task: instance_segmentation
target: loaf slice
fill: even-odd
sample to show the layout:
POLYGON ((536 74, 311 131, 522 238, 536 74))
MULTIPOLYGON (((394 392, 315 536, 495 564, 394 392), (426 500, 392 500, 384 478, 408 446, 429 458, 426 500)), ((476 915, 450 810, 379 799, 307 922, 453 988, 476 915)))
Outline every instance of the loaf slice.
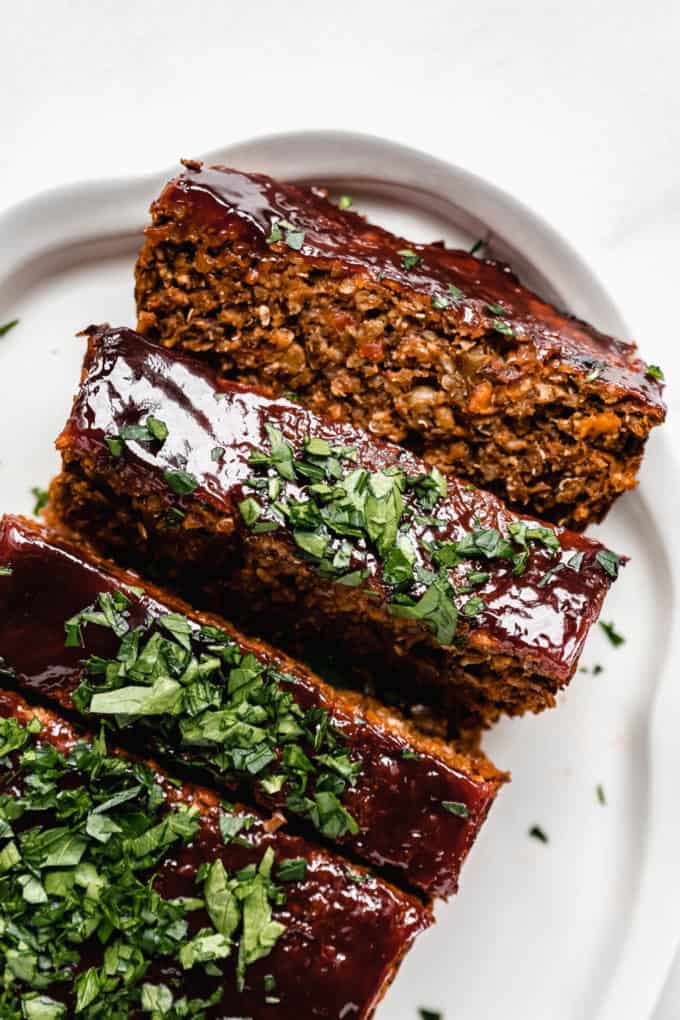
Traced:
POLYGON ((107 749, 102 736, 94 739, 45 708, 32 708, 16 693, 0 690, 0 954, 4 975, 0 1009, 2 1018, 121 1020, 145 1016, 215 1020, 239 1016, 249 1020, 370 1017, 416 935, 432 923, 431 911, 416 898, 279 826, 281 821, 237 804, 223 804, 211 790, 176 780, 154 764, 107 749))
POLYGON ((407 446, 434 466, 492 491, 519 510, 580 529, 602 518, 618 495, 634 486, 648 433, 664 419, 658 369, 641 361, 633 345, 617 340, 556 309, 522 286, 506 266, 437 244, 417 244, 396 236, 329 202, 323 190, 280 183, 262 175, 188 162, 184 173, 169 183, 152 207, 152 221, 136 267, 138 329, 152 339, 208 357, 224 379, 266 386, 275 397, 292 390, 314 412, 367 429, 371 434, 407 446))
POLYGON ((287 400, 272 400, 232 384, 220 384, 210 366, 158 347, 127 330, 92 330, 84 375, 70 418, 58 442, 64 470, 52 488, 51 507, 54 518, 95 541, 107 553, 171 582, 195 604, 213 607, 288 646, 312 639, 368 670, 384 689, 398 688, 412 702, 431 700, 459 732, 491 723, 503 712, 514 714, 546 708, 574 673, 582 646, 622 559, 598 543, 511 513, 492 495, 427 469, 422 461, 351 426, 330 422, 287 400))
POLYGON ((446 896, 456 891, 460 869, 504 778, 481 754, 460 753, 440 740, 424 737, 397 715, 368 700, 330 688, 304 667, 258 641, 245 638, 223 621, 198 614, 162 591, 80 552, 20 518, 5 517, 0 524, 0 559, 12 572, 0 577, 0 654, 21 689, 57 702, 64 709, 110 722, 133 747, 143 747, 169 761, 207 770, 230 794, 258 802, 264 808, 282 813, 314 837, 322 836, 431 896, 446 896))

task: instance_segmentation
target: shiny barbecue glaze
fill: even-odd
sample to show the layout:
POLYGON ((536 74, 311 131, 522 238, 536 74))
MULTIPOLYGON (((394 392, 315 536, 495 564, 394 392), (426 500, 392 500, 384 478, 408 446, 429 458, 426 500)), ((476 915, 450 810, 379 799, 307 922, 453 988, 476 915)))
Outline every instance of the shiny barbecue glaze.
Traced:
POLYGON ((300 255, 312 265, 335 263, 351 272, 368 274, 388 287, 392 284, 428 298, 443 297, 451 304, 447 314, 465 334, 492 331, 499 314, 488 306, 503 305, 502 318, 511 325, 518 342, 531 342, 545 361, 556 356, 588 374, 597 362, 601 364, 598 383, 637 397, 649 406, 662 407, 660 383, 645 375, 646 364, 635 355, 635 346, 601 333, 593 327, 554 308, 521 285, 509 267, 492 260, 478 259, 466 252, 410 242, 369 223, 352 211, 341 210, 327 200, 325 190, 278 182, 260 174, 248 174, 225 167, 202 168, 200 163, 189 162, 185 173, 168 184, 153 207, 157 227, 148 228, 151 236, 162 229, 164 213, 173 216, 189 234, 195 230, 216 232, 274 259, 276 255, 266 240, 276 222, 283 219, 305 234, 300 255), (421 260, 408 270, 399 251, 414 252, 421 260), (451 302, 450 284, 462 290, 462 299, 451 302))
MULTIPOLYGON (((361 869, 350 868, 344 861, 281 829, 269 831, 266 817, 237 805, 233 808, 256 819, 247 833, 248 847, 232 842, 225 846, 219 831, 219 801, 211 791, 187 784, 178 788, 154 767, 168 804, 196 804, 202 815, 200 830, 192 842, 168 854, 157 867, 154 887, 164 898, 194 897, 202 893, 194 878, 199 864, 220 858, 229 873, 260 861, 268 846, 275 852, 274 878, 280 861, 303 857, 308 864, 305 880, 281 883, 287 903, 274 909, 273 917, 287 928, 270 954, 247 969, 244 992, 236 991, 235 955, 222 963, 224 995, 221 1004, 208 1010, 210 1020, 234 1018, 300 1020, 304 1017, 332 1020, 370 1018, 402 956, 418 933, 433 923, 430 911, 418 901, 361 869), (274 976, 279 1004, 265 1004, 264 979, 269 974, 274 976), (350 870, 360 881, 347 878, 350 870)), ((33 709, 15 693, 0 690, 0 717, 14 717, 24 724, 38 713, 44 726, 38 741, 50 743, 65 754, 83 735, 51 712, 33 709)), ((154 960, 146 978, 151 983, 180 977, 184 992, 192 997, 207 996, 219 982, 205 977, 201 966, 185 973, 174 960, 167 958, 154 960)), ((188 916, 191 934, 202 927, 213 928, 206 912, 193 910, 188 916)), ((84 947, 82 967, 102 962, 95 943, 84 947)), ((0 776, 0 792, 19 796, 21 787, 0 776)), ((47 989, 56 998, 66 1001, 63 986, 47 989)))
MULTIPOLYGON (((456 891, 460 867, 490 808, 502 777, 487 766, 488 780, 464 772, 444 744, 416 737, 417 758, 403 758, 403 752, 415 750, 408 731, 386 724, 371 711, 331 690, 303 667, 251 639, 245 639, 222 621, 211 621, 235 636, 245 649, 294 677, 285 687, 303 709, 326 707, 336 728, 343 733, 353 754, 364 761, 356 786, 343 793, 342 802, 361 826, 358 836, 347 835, 343 841, 355 853, 377 865, 393 867, 409 883, 431 894, 444 896, 456 891), (465 803, 469 817, 454 816, 442 807, 442 801, 465 803)), ((91 603, 100 592, 114 590, 124 584, 139 585, 139 577, 121 572, 106 574, 100 566, 19 518, 5 517, 0 524, 0 564, 11 563, 12 575, 0 577, 0 655, 16 673, 18 685, 73 709, 71 695, 80 682, 81 660, 91 654, 113 657, 120 642, 109 629, 93 626, 84 628, 85 648, 64 648, 64 621, 91 603)), ((149 586, 143 596, 127 591, 131 601, 130 622, 133 627, 172 610, 192 615, 190 609, 149 586)), ((285 809, 285 792, 268 798, 258 786, 258 799, 268 807, 285 809)), ((140 740, 154 741, 147 727, 138 729, 140 740)), ((191 752, 169 750, 189 761, 191 752)))
MULTIPOLYGON (((152 414, 166 422, 170 433, 160 449, 129 442, 115 469, 126 471, 126 483, 184 508, 201 502, 234 519, 236 528, 244 528, 237 507, 244 494, 243 482, 254 473, 247 460, 252 451, 269 448, 264 424, 274 424, 298 450, 307 436, 317 436, 333 444, 357 447, 357 464, 373 471, 397 465, 409 474, 421 474, 426 468, 416 457, 398 447, 382 443, 350 425, 329 423, 287 399, 271 400, 235 384, 219 383, 210 367, 194 359, 161 349, 128 330, 92 329, 84 379, 67 426, 58 443, 70 456, 112 459, 103 439, 152 414), (163 470, 182 467, 195 477, 199 486, 189 497, 175 497, 163 480, 163 470), (225 451, 219 463, 212 459, 211 452, 216 445, 225 451)), ((486 605, 473 626, 459 618, 459 626, 472 647, 515 656, 542 675, 565 682, 573 673, 589 629, 598 614, 611 580, 594 559, 602 545, 558 527, 561 568, 546 578, 557 562, 548 549, 533 548, 526 571, 517 578, 503 561, 484 561, 489 580, 475 589, 486 605), (565 564, 577 552, 585 553, 580 571, 573 570, 565 564)), ((510 521, 532 519, 510 513, 496 497, 450 478, 447 498, 437 505, 434 516, 448 523, 436 530, 413 523, 408 529, 417 549, 422 539, 457 540, 473 529, 473 521, 505 532, 510 521)), ((367 583, 378 595, 387 594, 380 578, 380 563, 374 562, 374 574, 367 583)), ((463 578, 469 566, 462 565, 451 575, 463 578)), ((299 555, 290 540, 291 556, 299 555)))

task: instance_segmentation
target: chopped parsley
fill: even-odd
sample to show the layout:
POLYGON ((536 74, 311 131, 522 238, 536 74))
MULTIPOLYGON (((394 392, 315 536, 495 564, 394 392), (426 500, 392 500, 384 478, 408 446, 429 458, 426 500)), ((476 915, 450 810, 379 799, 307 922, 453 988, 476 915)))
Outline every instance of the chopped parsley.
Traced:
POLYGON ((537 840, 546 844, 549 842, 547 835, 540 825, 533 825, 529 831, 529 835, 537 840))
POLYGON ((37 486, 33 486, 30 491, 35 501, 33 510, 33 514, 37 515, 48 505, 49 499, 49 495, 48 491, 37 486))
POLYGON ((302 881, 306 878, 307 870, 307 864, 304 858, 291 858, 280 862, 277 875, 280 882, 302 881))
POLYGON ((161 445, 165 442, 169 434, 168 425, 163 421, 149 414, 144 423, 122 425, 119 434, 114 436, 106 436, 105 441, 112 455, 117 458, 121 456, 126 443, 150 443, 154 442, 161 445))
POLYGON ((347 195, 340 196, 337 204, 340 210, 346 210, 352 207, 353 203, 352 197, 347 195))
POLYGON ((401 257, 403 268, 407 270, 407 271, 413 268, 422 261, 422 257, 411 249, 407 248, 398 251, 397 254, 401 257))
POLYGON ((606 367, 606 363, 599 361, 595 361, 591 369, 585 378, 585 382, 589 383, 598 379, 606 367))
POLYGON ((165 482, 172 491, 179 495, 187 495, 192 493, 198 486, 198 481, 192 474, 180 469, 164 471, 163 476, 165 482))
POLYGON ((267 244, 274 244, 283 241, 293 250, 300 251, 304 243, 305 233, 287 220, 281 219, 272 224, 270 233, 265 240, 267 244))
POLYGON ((298 452, 271 423, 266 426, 269 449, 255 449, 248 460, 254 474, 243 486, 250 491, 238 506, 245 526, 257 533, 286 527, 301 555, 324 577, 347 587, 356 587, 367 596, 386 599, 388 613, 397 618, 419 621, 432 631, 438 644, 451 645, 455 639, 461 617, 470 625, 487 609, 481 593, 462 598, 489 579, 489 570, 468 569, 468 560, 497 561, 518 576, 526 570, 532 551, 540 547, 552 557, 559 556, 562 548, 554 529, 521 520, 510 522, 505 536, 496 528, 483 528, 478 521, 457 540, 424 539, 413 533, 413 523, 435 528, 449 524, 430 515, 447 495, 447 479, 435 468, 420 475, 409 475, 396 466, 373 472, 356 466, 354 448, 336 447, 319 437, 308 437, 298 452), (362 584, 375 573, 381 578, 387 596, 362 584), (460 567, 455 579, 450 572, 460 567))
POLYGON ((625 643, 625 639, 621 634, 617 632, 613 622, 609 622, 599 621, 599 625, 606 635, 610 642, 614 647, 618 647, 625 643))
POLYGON ((19 323, 20 319, 14 319, 0 326, 0 337, 4 336, 12 330, 19 323))
POLYGON ((420 1020, 443 1020, 443 1014, 439 1011, 435 1011, 430 1009, 424 1008, 419 1008, 419 1016, 420 1020))
MULTIPOLYGON (((151 732, 159 751, 177 756, 178 749, 192 763, 208 768, 230 786, 246 780, 257 785, 263 798, 274 797, 277 804, 310 821, 323 835, 334 838, 359 832, 357 822, 342 802, 344 793, 355 784, 363 766, 333 727, 327 711, 316 706, 303 711, 287 686, 294 680, 243 649, 240 644, 214 627, 200 627, 179 613, 165 613, 133 628, 130 621, 130 599, 122 591, 100 593, 96 601, 65 622, 65 645, 83 648, 89 626, 107 627, 119 640, 118 653, 110 660, 92 655, 83 662, 83 678, 73 697, 77 710, 105 718, 120 728, 134 726, 151 732)), ((241 840, 252 822, 246 816, 222 815, 219 827, 224 841, 241 840)))
POLYGON ((448 284, 448 290, 453 300, 458 300, 463 298, 463 292, 456 285, 452 284, 448 284))
POLYGON ((486 247, 487 242, 483 239, 478 239, 471 247, 469 250, 469 255, 475 256, 482 248, 486 247))
POLYGON ((437 310, 445 309, 450 307, 450 302, 445 296, 441 295, 434 295, 432 298, 432 307, 437 310))
MULTIPOLYGON (((236 982, 243 989, 247 967, 268 955, 285 930, 273 915, 273 908, 285 903, 285 894, 273 880, 274 852, 270 847, 259 860, 231 875, 219 857, 197 869, 195 897, 166 900, 156 888, 156 875, 165 867, 173 867, 178 847, 191 843, 200 826, 197 808, 169 803, 156 775, 146 765, 107 755, 103 741, 80 742, 65 753, 40 738, 41 724, 36 718, 25 725, 10 717, 0 720, 0 764, 11 779, 12 793, 0 793, 0 959, 5 969, 0 1014, 13 1020, 58 1020, 74 1013, 85 1020, 122 1020, 141 1011, 157 1016, 202 1018, 223 999, 223 972, 214 964, 236 951, 236 982), (184 971, 200 968, 195 985, 205 988, 201 998, 183 995, 181 976, 165 965, 176 960, 184 971), (163 983, 152 983, 144 979, 155 960, 168 975, 163 983), (67 1006, 46 994, 48 988, 67 998, 67 1006), (204 909, 204 927, 188 919, 204 909)), ((275 986, 269 981, 264 991, 271 994, 275 986)))
POLYGON ((607 574, 614 579, 618 577, 620 562, 620 557, 611 551, 606 549, 602 549, 597 552, 595 557, 596 561, 607 574))
POLYGON ((448 812, 459 817, 464 818, 469 817, 469 811, 468 807, 465 803, 456 801, 442 801, 442 807, 448 812))
POLYGON ((492 321, 493 329, 502 334, 510 337, 514 337, 514 330, 508 322, 502 319, 497 318, 492 321))
POLYGON ((596 793, 598 802, 602 805, 605 806, 607 802, 605 793, 604 788, 602 784, 598 784, 596 787, 596 793))
POLYGON ((648 365, 646 369, 645 375, 650 378, 660 381, 665 381, 665 376, 663 370, 659 366, 653 365, 648 365))

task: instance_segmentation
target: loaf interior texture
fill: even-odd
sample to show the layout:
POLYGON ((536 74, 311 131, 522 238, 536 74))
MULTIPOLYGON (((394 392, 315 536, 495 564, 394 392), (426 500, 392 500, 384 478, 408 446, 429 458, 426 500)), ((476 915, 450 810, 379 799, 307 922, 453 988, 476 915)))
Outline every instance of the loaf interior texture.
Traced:
POLYGON ((578 529, 602 518, 618 495, 635 486, 646 438, 665 416, 657 374, 636 355, 635 346, 615 339, 557 310, 523 287, 506 266, 437 244, 417 245, 370 224, 350 210, 336 208, 321 190, 285 185, 260 175, 190 163, 182 176, 169 183, 155 204, 135 273, 139 330, 150 338, 209 358, 224 378, 266 387, 274 396, 291 392, 313 411, 360 426, 374 435, 406 446, 445 472, 461 476, 500 495, 511 507, 578 529))
POLYGON ((430 700, 458 734, 492 723, 503 711, 513 715, 548 707, 575 671, 582 645, 623 559, 582 536, 515 516, 489 493, 427 471, 422 461, 351 427, 319 418, 294 402, 272 400, 232 384, 220 384, 209 367, 188 356, 165 352, 129 330, 92 330, 83 382, 60 442, 64 470, 51 489, 53 519, 88 537, 113 557, 163 578, 197 605, 218 609, 286 646, 308 637, 345 650, 355 663, 371 668, 382 689, 398 689, 413 701, 430 700), (161 421, 166 432, 162 441, 151 436, 143 422, 161 421), (309 484, 309 474, 333 481, 309 484))

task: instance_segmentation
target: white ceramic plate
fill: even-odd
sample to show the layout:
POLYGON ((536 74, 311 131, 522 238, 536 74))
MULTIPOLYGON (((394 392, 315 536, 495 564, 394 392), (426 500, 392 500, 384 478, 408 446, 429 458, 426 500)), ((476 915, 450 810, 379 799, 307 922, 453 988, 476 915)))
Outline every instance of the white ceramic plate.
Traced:
MULTIPOLYGON (((419 1006, 442 1011, 447 1020, 642 1020, 651 1015, 680 934, 680 821, 675 778, 680 768, 680 690, 670 667, 678 639, 674 589, 680 550, 675 534, 680 506, 666 482, 677 469, 663 436, 652 437, 639 491, 622 499, 599 532, 609 546, 631 555, 631 562, 610 595, 603 614, 627 637, 624 647, 614 650, 598 627, 593 631, 582 660, 586 667, 603 664, 604 672, 578 674, 555 712, 502 724, 487 739, 487 749, 499 767, 512 769, 514 782, 501 796, 465 868, 459 897, 438 909, 438 925, 415 946, 379 1013, 382 1020, 416 1020, 419 1006), (527 834, 536 822, 549 834, 547 846, 527 834), (598 783, 604 787, 606 806, 595 796, 598 783)), ((18 316, 20 324, 0 341, 0 510, 29 512, 31 485, 44 485, 58 466, 52 443, 64 420, 76 384, 83 344, 72 335, 91 321, 133 325, 132 269, 149 205, 170 171, 138 179, 85 183, 37 196, 0 216, 0 323, 18 316)), ((414 240, 443 239, 468 246, 475 238, 490 238, 492 254, 513 264, 522 279, 545 296, 607 331, 626 336, 626 326, 590 271, 558 235, 513 199, 464 171, 403 147, 365 136, 317 132, 258 139, 226 148, 205 158, 294 180, 328 185, 334 192, 352 194, 357 208, 414 240)))

